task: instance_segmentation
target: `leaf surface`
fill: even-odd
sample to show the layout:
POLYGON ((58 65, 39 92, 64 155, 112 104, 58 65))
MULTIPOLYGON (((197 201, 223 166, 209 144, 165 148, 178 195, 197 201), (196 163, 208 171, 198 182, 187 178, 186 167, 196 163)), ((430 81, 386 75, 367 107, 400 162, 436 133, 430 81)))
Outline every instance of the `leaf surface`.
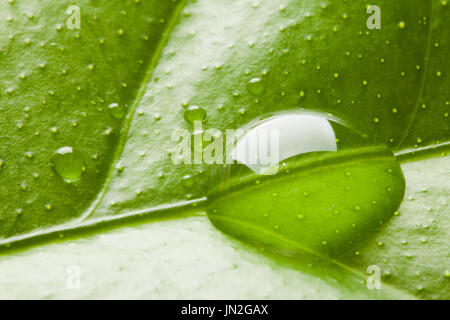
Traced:
MULTIPOLYGON (((70 30, 66 25, 68 1, 22 1, 1 2, 0 7, 0 28, 5 36, 0 39, 1 78, 0 83, 0 234, 2 247, 12 247, 24 239, 57 238, 114 220, 117 225, 125 224, 129 216, 148 215, 159 221, 173 212, 171 208, 188 207, 203 199, 209 188, 209 166, 173 165, 170 154, 176 144, 171 135, 177 128, 194 129, 183 117, 187 107, 197 105, 207 111, 203 128, 238 128, 260 115, 280 111, 307 109, 334 114, 376 144, 386 145, 399 154, 412 155, 411 150, 448 146, 449 65, 450 37, 446 24, 450 17, 450 6, 444 1, 378 1, 382 14, 381 30, 367 30, 366 2, 358 1, 286 1, 282 4, 272 1, 200 1, 81 1, 81 30, 70 30), (51 167, 54 151, 68 145, 82 154, 86 169, 80 181, 68 184, 51 167), (256 94, 248 89, 248 82, 259 77, 264 88, 256 94), (123 117, 114 116, 107 107, 114 103, 127 110, 123 117), (187 187, 181 181, 188 174, 194 177, 194 185, 187 187)), ((428 269, 418 296, 444 298, 442 274, 443 264, 435 259, 435 267, 428 269)), ((401 234, 406 238, 412 237, 407 220, 392 229, 388 227, 380 233, 389 239, 401 234)), ((434 220, 443 227, 449 223, 440 204, 434 220)), ((394 280, 394 285, 412 293, 412 287, 394 280)), ((436 240, 434 251, 441 253, 445 245, 436 240)), ((431 238, 436 239, 449 228, 441 227, 431 238)), ((405 263, 402 259, 392 258, 392 266, 405 263)), ((440 165, 446 167, 449 159, 444 157, 440 165)), ((391 291, 392 298, 402 296, 391 291)))
POLYGON ((231 239, 212 226, 208 219, 202 216, 133 225, 81 238, 62 241, 3 256, 0 265, 0 298, 89 298, 182 299, 187 297, 197 299, 343 299, 384 298, 435 298, 448 299, 449 280, 445 277, 450 258, 441 251, 449 241, 448 222, 448 158, 434 158, 402 165, 407 182, 406 199, 399 211, 400 215, 394 217, 384 226, 384 230, 365 247, 360 248, 361 254, 346 262, 348 269, 359 270, 356 274, 331 267, 313 272, 318 266, 314 261, 311 266, 290 264, 265 256, 260 252, 231 239), (380 266, 383 283, 380 290, 369 290, 366 285, 367 277, 366 269, 370 265, 380 266), (81 270, 81 290, 67 290, 68 268, 75 265, 81 270), (424 236, 428 239, 425 244, 420 240, 424 236))

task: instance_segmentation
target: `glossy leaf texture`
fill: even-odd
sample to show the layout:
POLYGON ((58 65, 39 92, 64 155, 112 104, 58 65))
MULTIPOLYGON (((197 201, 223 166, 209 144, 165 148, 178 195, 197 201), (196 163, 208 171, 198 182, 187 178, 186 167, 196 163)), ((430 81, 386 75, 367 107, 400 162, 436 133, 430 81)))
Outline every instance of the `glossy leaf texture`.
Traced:
POLYGON ((209 166, 174 165, 170 157, 175 144, 171 136, 178 127, 194 131, 186 111, 195 106, 202 108, 203 127, 222 130, 240 127, 260 115, 279 111, 307 109, 329 113, 340 118, 375 144, 385 145, 396 152, 448 143, 449 67, 450 40, 449 31, 450 5, 444 0, 416 1, 379 1, 382 18, 381 30, 367 30, 366 2, 360 1, 269 1, 135 1, 115 2, 106 1, 78 1, 81 12, 81 29, 70 30, 66 24, 69 1, 10 1, 0 3, 0 28, 5 36, 0 39, 0 160, 0 235, 3 245, 13 245, 16 240, 66 228, 73 230, 90 221, 100 221, 135 213, 141 214, 203 198, 209 190, 209 166), (62 163, 74 164, 83 171, 66 170, 75 181, 66 181, 55 166, 55 151, 69 147, 80 156, 62 163), (182 183, 187 174, 192 177, 192 183, 182 183))
MULTIPOLYGON (((123 125, 123 120, 118 120, 110 115, 107 107, 112 103, 132 106, 137 90, 146 73, 157 46, 176 5, 172 2, 148 1, 143 4, 131 2, 126 4, 106 1, 80 1, 80 29, 68 29, 66 11, 72 3, 68 1, 2 1, 0 5, 0 29, 4 35, 0 41, 1 88, 0 93, 0 113, 1 131, 0 158, 2 162, 0 174, 0 234, 2 238, 25 233, 38 228, 50 227, 78 217, 87 209, 96 196, 107 174, 123 125), (79 154, 86 170, 78 183, 67 184, 51 166, 54 152, 63 147, 71 147, 79 154)), ((69 161, 67 171, 73 165, 69 161)))

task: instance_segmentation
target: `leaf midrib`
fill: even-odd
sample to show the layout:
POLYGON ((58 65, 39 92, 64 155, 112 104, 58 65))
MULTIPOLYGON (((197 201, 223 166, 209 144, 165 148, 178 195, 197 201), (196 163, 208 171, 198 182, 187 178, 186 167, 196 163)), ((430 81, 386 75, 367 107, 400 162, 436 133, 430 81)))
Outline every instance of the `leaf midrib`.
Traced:
MULTIPOLYGON (((163 204, 159 206, 154 206, 135 211, 130 211, 119 215, 115 215, 87 221, 73 221, 67 224, 59 225, 54 228, 47 229, 8 238, 4 240, 0 241, 0 256, 11 249, 19 248, 17 249, 27 248, 31 245, 37 245, 41 241, 38 239, 58 239, 58 235, 63 234, 70 234, 69 237, 87 230, 99 230, 103 228, 107 228, 111 224, 123 226, 127 221, 139 218, 145 219, 156 216, 155 220, 160 221, 166 215, 174 219, 187 217, 193 215, 198 215, 207 201, 206 196, 188 201, 180 201, 168 204, 163 204), (198 210, 189 212, 188 211, 193 208, 198 210), (167 214, 172 211, 176 211, 175 213, 167 214)), ((450 143, 444 143, 437 146, 433 146, 432 153, 429 153, 427 149, 423 156, 421 150, 410 150, 395 154, 400 163, 421 159, 436 155, 435 151, 450 149, 450 143)))
POLYGON ((395 149, 395 150, 399 150, 408 136, 413 125, 415 121, 418 110, 421 102, 423 98, 428 71, 429 61, 431 49, 432 25, 431 21, 434 21, 433 15, 434 11, 433 5, 434 1, 429 1, 430 5, 430 17, 428 22, 429 28, 427 38, 427 46, 425 55, 424 60, 424 69, 418 94, 417 98, 410 120, 407 125, 404 133, 395 149))

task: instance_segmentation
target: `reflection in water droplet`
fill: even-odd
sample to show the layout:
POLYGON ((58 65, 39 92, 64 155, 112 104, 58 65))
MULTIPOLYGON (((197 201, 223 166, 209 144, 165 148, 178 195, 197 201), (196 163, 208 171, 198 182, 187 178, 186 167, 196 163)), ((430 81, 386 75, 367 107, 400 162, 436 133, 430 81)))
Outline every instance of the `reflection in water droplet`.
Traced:
POLYGON ((252 127, 246 133, 237 143, 233 153, 232 158, 238 162, 244 164, 257 173, 262 174, 274 174, 278 168, 279 162, 299 154, 317 151, 337 151, 337 145, 334 131, 330 123, 327 119, 313 115, 303 114, 288 114, 269 118, 252 127))
POLYGON ((380 221, 387 221, 400 204, 404 194, 404 180, 402 171, 392 152, 386 147, 373 145, 369 139, 353 130, 342 121, 329 115, 307 112, 287 112, 263 117, 243 127, 227 156, 233 160, 233 164, 222 165, 213 170, 211 191, 208 196, 208 216, 217 228, 241 240, 281 253, 330 255, 351 254, 358 251, 360 243, 380 226, 380 221))
POLYGON ((73 182, 79 180, 86 169, 83 162, 81 155, 73 150, 72 147, 62 147, 55 152, 50 163, 58 175, 67 182, 73 182))
POLYGON ((127 106, 125 105, 120 105, 117 103, 112 103, 108 106, 108 110, 112 118, 113 117, 115 119, 120 120, 124 118, 127 112, 127 106))
POLYGON ((254 78, 250 80, 249 80, 247 84, 247 88, 250 93, 254 95, 259 95, 263 93, 264 89, 264 84, 260 78, 254 78))
POLYGON ((205 119, 207 114, 205 110, 203 108, 193 105, 195 106, 189 106, 184 113, 184 117, 186 121, 193 123, 195 121, 201 121, 205 119))

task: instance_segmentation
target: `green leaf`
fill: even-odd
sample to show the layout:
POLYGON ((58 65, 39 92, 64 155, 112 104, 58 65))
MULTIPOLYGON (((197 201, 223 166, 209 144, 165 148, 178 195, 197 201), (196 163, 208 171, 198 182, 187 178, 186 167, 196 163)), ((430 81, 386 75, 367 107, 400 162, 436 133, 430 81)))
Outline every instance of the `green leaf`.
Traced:
MULTIPOLYGON (((382 15, 381 30, 367 30, 366 3, 359 1, 287 1, 282 5, 273 1, 236 1, 232 3, 216 1, 138 1, 116 2, 87 0, 78 2, 81 12, 81 30, 70 30, 66 24, 69 1, 5 2, 0 3, 0 28, 7 37, 0 38, 0 61, 2 77, 0 84, 0 118, 1 124, 0 167, 0 243, 2 247, 37 244, 39 239, 54 240, 64 236, 81 234, 85 229, 99 231, 105 223, 126 224, 129 219, 141 215, 153 217, 153 222, 175 215, 185 216, 187 208, 203 201, 209 187, 209 166, 174 165, 169 154, 177 143, 170 138, 177 127, 193 131, 192 125, 184 118, 185 108, 198 105, 207 112, 203 128, 238 128, 260 115, 279 111, 307 109, 332 113, 369 138, 375 144, 385 145, 404 157, 412 156, 411 150, 434 149, 435 145, 448 147, 448 101, 450 37, 446 24, 450 17, 450 6, 444 1, 379 1, 382 15), (55 166, 55 151, 69 147, 81 157, 83 171, 78 181, 67 182, 55 166), (192 186, 181 183, 186 175, 194 176, 192 186)), ((424 297, 445 298, 442 263, 437 252, 433 262, 442 269, 428 271, 423 287, 434 281, 430 289, 419 290, 424 297)), ((410 237, 407 225, 400 225, 391 231, 388 227, 379 234, 410 237)), ((332 284, 329 291, 338 290, 337 298, 352 294, 354 287, 332 284)), ((443 227, 448 219, 439 211, 436 218, 443 227)), ((393 281, 395 286, 416 293, 410 286, 393 281)), ((334 279, 345 269, 336 265, 337 271, 330 277, 334 279)), ((73 160, 63 162, 73 174, 73 160)), ((392 259, 394 265, 405 261, 392 259)), ((391 292, 391 297, 405 296, 391 292)))
POLYGON ((212 226, 207 218, 200 216, 143 224, 136 224, 77 239, 71 239, 3 256, 0 265, 0 298, 93 298, 180 299, 184 298, 203 299, 351 299, 378 298, 435 298, 448 299, 449 279, 444 277, 450 260, 442 251, 449 241, 448 210, 448 157, 430 159, 420 162, 411 162, 401 165, 407 181, 406 198, 399 211, 400 215, 394 217, 384 226, 384 230, 354 257, 354 261, 345 262, 347 270, 332 268, 316 270, 317 263, 296 265, 267 257, 259 252, 227 237, 212 226), (366 286, 367 276, 366 270, 369 265, 380 266, 383 281, 381 290, 369 290, 366 286), (81 273, 81 290, 67 290, 68 267, 79 266, 81 273), (423 235, 427 240, 426 244, 421 242, 423 235), (347 272, 348 268, 358 273, 347 272), (407 245, 401 242, 407 239, 407 245))
POLYGON ((79 3, 81 14, 81 29, 68 30, 66 12, 72 1, 61 1, 56 4, 52 1, 3 1, 0 5, 0 29, 5 36, 0 40, 0 59, 2 77, 0 85, 0 105, 1 135, 0 156, 2 160, 0 192, 0 236, 4 238, 54 226, 81 216, 98 194, 107 176, 122 131, 123 121, 109 115, 108 106, 112 103, 131 106, 136 96, 137 89, 148 70, 161 38, 177 5, 167 1, 163 2, 154 0, 143 4, 131 2, 121 3, 83 1, 79 3), (68 184, 51 168, 53 153, 63 147, 71 147, 80 154, 87 169, 78 183, 68 184))

